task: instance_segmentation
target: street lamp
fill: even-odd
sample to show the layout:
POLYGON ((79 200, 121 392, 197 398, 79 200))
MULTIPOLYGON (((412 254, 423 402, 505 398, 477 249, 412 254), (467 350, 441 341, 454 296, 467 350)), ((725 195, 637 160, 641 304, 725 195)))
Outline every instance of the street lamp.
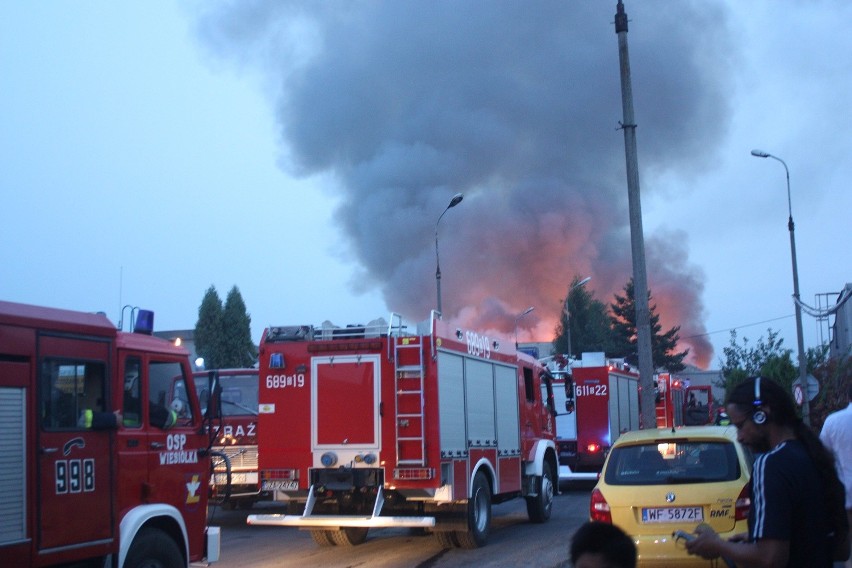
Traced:
MULTIPOLYGON (((564 311, 566 318, 566 333, 568 349, 568 356, 570 360, 572 354, 570 327, 570 312, 568 308, 568 297, 566 296, 564 311)), ((591 280, 591 277, 587 277, 574 284, 569 290, 568 294, 569 296, 571 291, 582 286, 583 286, 591 280)))
POLYGON ((439 217, 435 227, 435 238, 436 260, 436 274, 437 296, 437 308, 438 316, 442 317, 441 284, 441 275, 439 258, 438 239, 438 226, 442 218, 450 208, 454 207, 460 203, 463 199, 463 193, 457 193, 452 198, 446 208, 439 217))
POLYGON ((515 344, 516 350, 518 346, 518 332, 517 334, 518 323, 523 317, 532 312, 535 308, 531 306, 515 318, 514 326, 515 344))
POLYGON ((805 354, 802 327, 802 317, 801 313, 795 240, 794 225, 792 214, 789 169, 783 160, 765 151, 755 149, 750 152, 754 157, 765 158, 771 158, 780 162, 784 167, 786 175, 788 202, 788 227, 790 239, 793 281, 793 294, 794 300, 799 362, 799 378, 804 394, 802 402, 802 418, 804 423, 810 425, 809 414, 807 365, 805 354))

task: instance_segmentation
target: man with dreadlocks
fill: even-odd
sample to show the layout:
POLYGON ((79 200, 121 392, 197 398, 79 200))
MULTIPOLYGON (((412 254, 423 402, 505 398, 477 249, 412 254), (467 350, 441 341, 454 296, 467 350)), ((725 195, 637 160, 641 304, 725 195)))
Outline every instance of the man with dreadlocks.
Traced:
POLYGON ((753 377, 738 385, 728 396, 726 407, 731 422, 737 429, 738 440, 757 454, 751 480, 751 506, 748 522, 749 532, 725 542, 707 524, 696 528, 697 538, 685 544, 688 552, 710 559, 720 556, 736 564, 738 568, 761 567, 831 567, 833 560, 845 559, 849 555, 848 523, 843 505, 845 493, 836 471, 833 456, 823 445, 816 434, 798 417, 793 399, 778 383, 766 378, 753 377))

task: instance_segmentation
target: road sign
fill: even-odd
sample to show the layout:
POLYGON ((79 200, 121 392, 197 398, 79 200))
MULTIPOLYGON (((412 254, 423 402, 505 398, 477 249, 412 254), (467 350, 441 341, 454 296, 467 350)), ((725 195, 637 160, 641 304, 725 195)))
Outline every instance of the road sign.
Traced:
MULTIPOLYGON (((819 392, 820 388, 819 382, 817 380, 813 375, 807 375, 807 393, 809 402, 813 400, 819 392)), ((801 385, 801 381, 798 379, 793 382, 793 394, 796 399, 797 404, 801 405, 802 403, 800 399, 802 396, 802 391, 804 390, 801 385), (797 394, 797 388, 799 392, 797 394)))

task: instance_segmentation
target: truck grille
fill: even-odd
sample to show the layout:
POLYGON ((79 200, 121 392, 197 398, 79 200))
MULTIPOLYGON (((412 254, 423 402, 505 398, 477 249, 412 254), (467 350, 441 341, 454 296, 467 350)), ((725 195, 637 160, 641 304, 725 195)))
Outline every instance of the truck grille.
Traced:
MULTIPOLYGON (((230 458, 232 471, 249 470, 253 471, 258 469, 258 451, 257 446, 231 446, 233 447, 222 448, 218 449, 230 458)), ((217 472, 225 472, 226 468, 224 462, 218 461, 213 469, 217 472)))

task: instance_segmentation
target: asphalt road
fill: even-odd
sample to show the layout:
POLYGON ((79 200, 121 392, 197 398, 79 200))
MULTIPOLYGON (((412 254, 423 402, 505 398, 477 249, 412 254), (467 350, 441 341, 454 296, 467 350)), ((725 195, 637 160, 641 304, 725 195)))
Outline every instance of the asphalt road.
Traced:
POLYGON ((523 566, 531 568, 568 567, 568 545, 574 530, 588 518, 590 485, 562 489, 562 494, 556 497, 551 519, 542 525, 529 523, 524 500, 517 499, 493 507, 491 535, 486 546, 476 550, 443 549, 432 535, 417 533, 409 529, 378 529, 370 531, 365 544, 349 547, 334 546, 318 547, 308 532, 288 527, 248 526, 245 522, 246 515, 255 512, 284 513, 283 509, 272 502, 257 504, 252 511, 239 510, 231 511, 219 508, 211 509, 209 524, 222 527, 221 560, 213 565, 217 568, 248 567, 269 568, 286 566, 335 568, 362 567, 407 567, 424 568, 506 566, 523 566))

